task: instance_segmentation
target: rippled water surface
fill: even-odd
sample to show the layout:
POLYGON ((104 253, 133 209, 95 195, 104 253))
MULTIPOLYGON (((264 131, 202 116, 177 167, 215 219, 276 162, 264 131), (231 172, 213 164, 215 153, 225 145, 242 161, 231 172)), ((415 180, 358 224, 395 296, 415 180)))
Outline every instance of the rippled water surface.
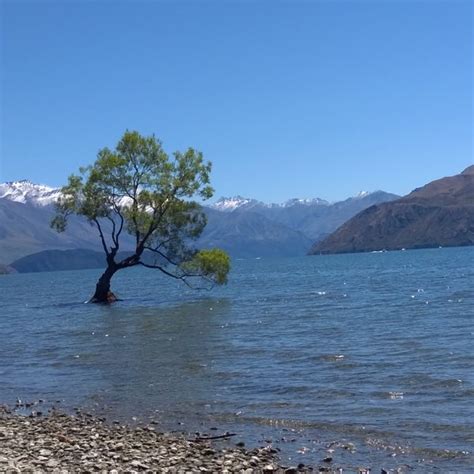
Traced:
POLYGON ((406 465, 419 470, 469 472, 473 462, 474 428, 474 247, 368 254, 234 261, 229 286, 208 292, 196 292, 146 269, 123 271, 114 282, 114 290, 125 300, 110 307, 82 304, 91 294, 100 270, 12 275, 0 278, 0 403, 14 403, 16 398, 58 400, 66 407, 87 407, 114 419, 145 421, 154 418, 166 429, 188 431, 231 430, 250 443, 272 443, 282 450, 282 458, 315 463, 327 455, 327 446, 333 441, 334 457, 344 467, 367 465, 374 468, 406 465), (353 453, 338 444, 353 443, 357 452, 353 453))

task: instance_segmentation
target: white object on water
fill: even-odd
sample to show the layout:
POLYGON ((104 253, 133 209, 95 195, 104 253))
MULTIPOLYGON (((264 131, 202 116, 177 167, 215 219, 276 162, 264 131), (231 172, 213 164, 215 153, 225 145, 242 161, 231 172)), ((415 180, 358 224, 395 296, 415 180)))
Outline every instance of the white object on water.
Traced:
POLYGON ((404 394, 403 392, 399 392, 393 391, 394 392, 389 392, 390 399, 396 400, 394 399, 402 399, 404 398, 404 394))

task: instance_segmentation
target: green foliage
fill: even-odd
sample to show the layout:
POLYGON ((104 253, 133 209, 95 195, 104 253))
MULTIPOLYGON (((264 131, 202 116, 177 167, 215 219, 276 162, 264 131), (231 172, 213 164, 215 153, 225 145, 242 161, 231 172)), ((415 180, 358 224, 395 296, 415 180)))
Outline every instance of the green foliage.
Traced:
POLYGON ((229 259, 224 252, 216 249, 198 252, 189 244, 200 236, 206 224, 206 217, 198 203, 192 198, 209 199, 214 194, 210 182, 211 163, 204 161, 202 153, 190 148, 183 152, 176 151, 170 156, 163 150, 161 142, 153 136, 145 137, 134 131, 126 131, 114 150, 104 148, 98 152, 96 161, 91 165, 80 169, 79 175, 70 175, 67 185, 62 188, 62 197, 57 205, 57 213, 51 224, 59 233, 66 229, 68 218, 72 213, 84 217, 96 226, 109 264, 114 264, 118 269, 139 264, 161 270, 173 277, 183 279, 191 275, 183 275, 182 270, 186 265, 193 265, 193 273, 221 284, 225 283, 230 266, 229 259), (134 256, 117 263, 114 258, 118 251, 122 232, 127 232, 134 236, 136 246, 134 256), (144 250, 155 253, 159 264, 147 265, 140 260, 144 250))
POLYGON ((214 249, 204 250, 197 252, 192 260, 184 264, 183 268, 185 272, 201 274, 200 275, 214 283, 222 285, 227 283, 227 276, 230 270, 230 258, 223 250, 215 248, 214 249))

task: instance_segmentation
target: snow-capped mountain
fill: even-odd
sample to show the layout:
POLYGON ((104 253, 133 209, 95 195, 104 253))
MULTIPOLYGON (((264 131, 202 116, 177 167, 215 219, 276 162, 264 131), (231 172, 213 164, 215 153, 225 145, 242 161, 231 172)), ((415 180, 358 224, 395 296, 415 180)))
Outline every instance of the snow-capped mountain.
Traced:
POLYGON ((359 191, 355 197, 354 195, 354 199, 360 199, 365 197, 371 194, 371 192, 367 191, 359 191))
POLYGON ((41 207, 54 204, 58 199, 61 194, 60 189, 40 184, 35 184, 27 180, 21 180, 12 182, 0 183, 0 198, 7 199, 11 201, 28 204, 41 207))
POLYGON ((269 209, 282 208, 288 208, 297 205, 311 206, 314 205, 329 205, 328 201, 318 198, 311 198, 307 199, 295 198, 290 199, 282 203, 266 203, 250 198, 246 198, 239 195, 232 197, 222 197, 217 201, 209 206, 210 208, 224 212, 230 212, 243 209, 248 210, 254 207, 269 208, 269 209))
POLYGON ((233 211, 237 209, 246 208, 252 207, 256 205, 260 205, 265 206, 265 204, 254 199, 246 198, 239 196, 232 197, 222 197, 217 201, 209 206, 213 209, 220 211, 227 212, 233 211))
MULTIPOLYGON (((32 205, 36 207, 44 207, 52 205, 56 203, 61 195, 61 191, 60 188, 55 188, 45 185, 32 183, 30 180, 21 180, 19 181, 0 183, 0 199, 7 199, 15 202, 32 205)), ((127 206, 131 200, 129 197, 123 197, 118 200, 117 204, 121 206, 127 206)))
POLYGON ((319 205, 326 206, 330 204, 329 202, 323 199, 317 198, 293 198, 288 200, 281 204, 276 204, 276 206, 285 207, 285 208, 297 205, 302 205, 306 206, 319 205))
MULTIPOLYGON (((54 204, 61 195, 60 189, 40 184, 35 184, 28 180, 19 180, 10 182, 0 183, 0 199, 2 198, 21 203, 27 203, 36 206, 46 206, 54 204)), ((270 209, 287 208, 295 206, 328 206, 332 204, 327 201, 319 198, 293 198, 281 203, 265 203, 252 198, 248 198, 238 195, 233 197, 222 197, 214 203, 208 206, 213 209, 224 212, 231 212, 237 210, 248 210, 254 207, 266 208, 270 209)), ((348 199, 362 199, 374 193, 366 191, 360 191, 357 195, 348 199)))
MULTIPOLYGON (((267 204, 257 200, 239 196, 223 198, 203 209, 208 218, 208 224, 196 244, 200 248, 220 247, 227 251, 234 257, 304 255, 313 242, 326 236, 359 212, 375 204, 392 200, 399 197, 380 191, 370 193, 361 193, 357 196, 335 203, 316 198, 312 199, 295 198, 279 204, 267 204)), ((0 184, 0 263, 8 264, 21 257, 45 250, 62 249, 89 249, 101 251, 100 243, 94 230, 85 219, 72 215, 66 232, 59 234, 49 227, 55 211, 53 205, 61 195, 60 189, 36 184, 25 180, 0 184)), ((133 238, 124 232, 122 250, 133 247, 133 238)))

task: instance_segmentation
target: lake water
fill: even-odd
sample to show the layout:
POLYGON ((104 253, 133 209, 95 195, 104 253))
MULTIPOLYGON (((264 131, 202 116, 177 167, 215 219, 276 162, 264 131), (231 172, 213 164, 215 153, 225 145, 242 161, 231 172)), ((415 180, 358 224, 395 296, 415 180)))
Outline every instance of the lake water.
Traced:
POLYGON ((335 463, 344 467, 369 466, 375 469, 407 466, 425 472, 470 472, 474 461, 474 247, 384 253, 234 261, 229 286, 208 292, 195 292, 148 269, 133 269, 118 273, 112 287, 124 301, 109 307, 82 304, 91 294, 100 270, 12 275, 0 278, 0 403, 14 404, 15 399, 57 401, 66 408, 85 407, 113 420, 158 421, 164 430, 216 433, 232 431, 251 445, 272 442, 287 463, 317 463, 327 455, 327 446, 333 442, 335 463), (354 443, 355 454, 336 443, 354 443))

